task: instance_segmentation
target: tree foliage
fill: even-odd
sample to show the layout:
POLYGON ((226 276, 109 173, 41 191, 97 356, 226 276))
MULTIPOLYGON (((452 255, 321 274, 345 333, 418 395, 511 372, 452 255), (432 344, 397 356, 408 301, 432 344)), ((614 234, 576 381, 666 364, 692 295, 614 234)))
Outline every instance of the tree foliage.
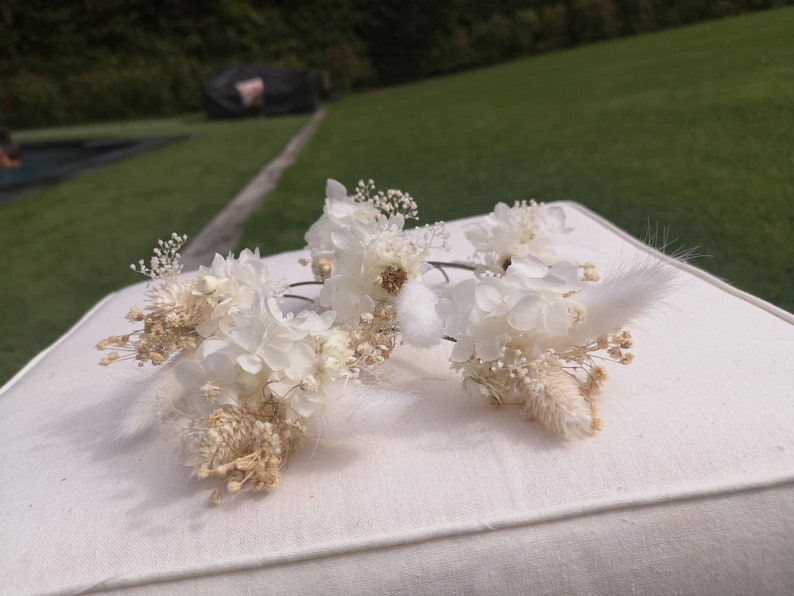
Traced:
POLYGON ((200 82, 215 70, 242 61, 327 70, 340 92, 370 86, 400 83, 544 51, 785 4, 794 0, 495 0, 485 3, 472 0, 223 0, 73 0, 64 3, 44 0, 4 0, 0 6, 0 120, 17 128, 101 119, 166 115, 200 108, 200 82))

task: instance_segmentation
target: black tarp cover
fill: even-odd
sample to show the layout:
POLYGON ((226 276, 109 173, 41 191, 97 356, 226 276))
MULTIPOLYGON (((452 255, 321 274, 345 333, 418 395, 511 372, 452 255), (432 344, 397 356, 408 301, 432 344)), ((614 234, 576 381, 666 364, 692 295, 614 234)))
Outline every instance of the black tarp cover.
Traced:
POLYGON ((320 105, 313 71, 292 69, 252 64, 240 64, 215 73, 204 82, 203 97, 207 117, 211 119, 248 117, 249 116, 272 116, 286 114, 314 112, 320 105))

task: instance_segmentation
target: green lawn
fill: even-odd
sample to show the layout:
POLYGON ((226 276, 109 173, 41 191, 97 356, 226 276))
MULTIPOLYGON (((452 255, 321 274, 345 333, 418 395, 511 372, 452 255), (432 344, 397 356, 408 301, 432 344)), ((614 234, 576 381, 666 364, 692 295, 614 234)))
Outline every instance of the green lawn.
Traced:
MULTIPOLYGON (((303 232, 321 212, 326 178, 333 177, 352 187, 359 178, 374 178, 380 187, 400 187, 417 197, 424 222, 488 212, 496 202, 526 198, 578 200, 641 238, 651 226, 667 227, 683 248, 699 246, 704 256, 696 264, 788 310, 794 311, 794 97, 794 7, 535 57, 491 68, 351 97, 332 105, 313 140, 248 226, 240 246, 260 246, 265 254, 303 246, 303 232)), ((305 117, 211 123, 194 118, 21 132, 19 140, 64 137, 191 133, 193 138, 0 206, 1 291, 0 296, 0 384, 63 332, 105 293, 141 279, 127 265, 149 254, 156 239, 176 231, 195 235, 303 125, 305 117)))
POLYGON ((538 56, 492 68, 356 96, 331 106, 320 131, 248 226, 240 246, 264 245, 269 251, 301 247, 304 230, 321 212, 326 178, 333 177, 352 187, 359 178, 374 178, 379 187, 397 187, 416 197, 424 222, 488 212, 495 202, 533 198, 546 201, 565 199, 581 202, 640 238, 659 225, 683 248, 698 247, 703 256, 694 263, 790 311, 794 311, 794 113, 794 7, 538 56))
POLYGON ((129 264, 150 256, 157 239, 176 231, 194 235, 271 159, 279 153, 288 140, 306 122, 304 117, 217 123, 208 123, 196 117, 166 121, 89 126, 76 129, 24 132, 14 136, 22 141, 44 138, 135 135, 142 134, 192 134, 189 139, 110 166, 95 173, 0 205, 0 277, 3 281, 0 300, 0 385, 10 378, 25 362, 59 336, 99 299, 112 290, 145 279, 129 270, 129 264))

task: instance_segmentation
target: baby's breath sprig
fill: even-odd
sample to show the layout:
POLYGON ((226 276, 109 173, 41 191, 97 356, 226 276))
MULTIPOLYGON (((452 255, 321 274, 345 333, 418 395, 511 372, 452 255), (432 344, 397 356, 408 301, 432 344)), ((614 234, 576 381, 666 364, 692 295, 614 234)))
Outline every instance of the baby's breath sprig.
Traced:
POLYGON ((153 249, 153 255, 150 260, 150 266, 146 267, 144 259, 140 259, 137 264, 131 264, 129 268, 148 277, 154 280, 168 278, 174 278, 182 271, 182 265, 180 259, 179 249, 186 243, 188 237, 186 234, 180 235, 176 233, 172 233, 170 239, 163 241, 162 239, 158 240, 158 246, 153 249))
POLYGON ((401 215, 406 219, 418 219, 418 205, 411 195, 400 190, 395 189, 391 189, 384 191, 375 191, 375 182, 371 179, 367 181, 359 181, 357 188, 352 198, 358 202, 363 202, 368 201, 383 214, 389 217, 396 215, 401 215))

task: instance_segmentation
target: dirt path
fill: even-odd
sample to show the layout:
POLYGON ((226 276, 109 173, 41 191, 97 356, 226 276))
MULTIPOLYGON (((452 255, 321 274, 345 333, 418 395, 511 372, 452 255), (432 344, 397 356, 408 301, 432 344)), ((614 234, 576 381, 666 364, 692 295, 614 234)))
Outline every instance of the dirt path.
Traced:
POLYGON ((267 194, 274 189, 283 171, 293 163, 300 152, 314 133, 326 112, 322 108, 317 111, 297 134, 293 136, 280 154, 263 168, 198 235, 189 240, 187 248, 182 254, 182 261, 185 270, 197 269, 201 265, 209 265, 216 252, 224 255, 234 248, 241 234, 245 222, 252 213, 262 205, 267 194))

